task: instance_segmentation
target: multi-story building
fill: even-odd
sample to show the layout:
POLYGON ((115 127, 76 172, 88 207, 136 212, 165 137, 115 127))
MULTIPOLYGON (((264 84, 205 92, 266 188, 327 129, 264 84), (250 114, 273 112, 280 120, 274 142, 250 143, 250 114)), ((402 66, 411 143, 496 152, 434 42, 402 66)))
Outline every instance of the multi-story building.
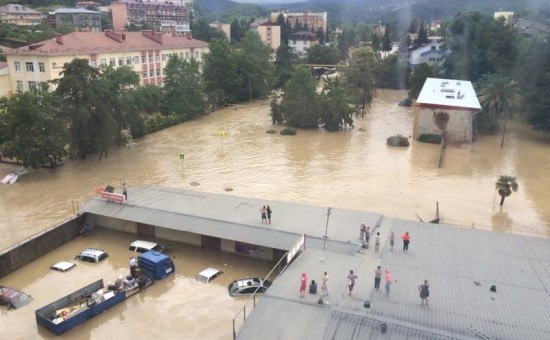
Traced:
POLYGON ((34 25, 39 25, 42 21, 42 15, 41 13, 24 6, 16 4, 8 4, 0 7, 0 23, 19 25, 23 26, 34 25))
POLYGON ((296 28, 297 24, 301 24, 302 28, 303 28, 307 25, 308 30, 313 30, 317 31, 321 29, 325 38, 327 31, 327 12, 322 12, 318 13, 310 12, 307 10, 303 12, 290 13, 286 11, 272 12, 271 15, 271 22, 277 22, 278 15, 282 14, 285 20, 289 19, 288 20, 292 28, 296 28))
POLYGON ((307 56, 307 50, 317 44, 318 40, 316 34, 309 31, 301 31, 291 34, 290 33, 288 37, 289 43, 289 47, 292 48, 293 52, 297 54, 301 57, 307 56))
POLYGON ((79 1, 81 2, 77 2, 75 5, 76 8, 85 8, 89 6, 93 6, 97 7, 101 6, 101 3, 96 2, 92 1, 79 1))
POLYGON ((171 32, 181 33, 190 31, 190 2, 182 0, 119 0, 111 3, 113 23, 113 27, 116 32, 122 30, 129 25, 134 25, 138 27, 142 27, 147 26, 161 32, 173 33, 171 32))
POLYGON ((273 52, 277 50, 281 43, 281 31, 280 26, 269 21, 254 21, 250 26, 250 30, 258 32, 262 41, 270 47, 273 52))
POLYGON ((229 41, 231 41, 231 35, 230 24, 225 24, 216 22, 214 23, 210 23, 209 26, 213 28, 217 29, 223 32, 225 32, 224 33, 229 41))
POLYGON ((12 91, 24 91, 34 87, 39 83, 59 78, 64 65, 76 58, 83 58, 88 59, 91 66, 96 67, 103 65, 110 65, 114 67, 128 66, 140 75, 140 85, 152 84, 161 85, 164 77, 164 68, 170 56, 174 54, 184 59, 194 58, 201 61, 204 53, 208 52, 208 43, 194 39, 190 35, 182 36, 169 35, 149 30, 138 32, 117 32, 109 30, 104 32, 75 32, 63 35, 27 46, 10 50, 6 52, 12 91))
POLYGON ((81 31, 100 32, 102 31, 101 18, 101 13, 81 8, 57 8, 54 12, 50 13, 54 16, 56 27, 65 26, 70 26, 75 28, 76 30, 81 31))

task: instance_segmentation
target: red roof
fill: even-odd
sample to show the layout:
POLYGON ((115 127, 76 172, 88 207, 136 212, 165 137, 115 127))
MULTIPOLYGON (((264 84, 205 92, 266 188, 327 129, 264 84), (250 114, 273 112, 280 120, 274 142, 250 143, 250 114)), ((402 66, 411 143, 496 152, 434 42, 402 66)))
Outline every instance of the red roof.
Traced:
POLYGON ((79 53, 84 54, 89 54, 106 52, 127 51, 134 51, 164 49, 209 47, 207 42, 194 39, 190 36, 174 36, 151 31, 131 32, 118 32, 106 31, 104 32, 73 32, 33 44, 14 49, 10 51, 5 51, 7 55, 21 54, 26 55, 63 55, 79 53))

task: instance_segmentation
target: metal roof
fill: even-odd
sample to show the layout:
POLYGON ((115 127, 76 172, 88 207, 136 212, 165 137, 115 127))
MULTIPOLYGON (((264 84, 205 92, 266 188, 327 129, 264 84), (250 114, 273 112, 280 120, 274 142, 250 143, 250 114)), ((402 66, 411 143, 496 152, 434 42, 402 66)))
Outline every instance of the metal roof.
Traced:
POLYGON ((447 338, 462 339, 475 337, 477 331, 488 339, 550 339, 550 314, 548 308, 550 301, 550 239, 538 238, 403 220, 385 220, 379 229, 383 237, 380 253, 376 254, 371 247, 352 256, 308 248, 277 278, 252 311, 246 309, 249 316, 238 334, 238 339, 366 339, 388 338, 395 339, 440 339, 447 338), (328 304, 317 305, 320 295, 306 294, 304 300, 298 297, 299 279, 302 272, 308 273, 308 282, 312 279, 320 282, 325 269, 330 274, 328 304), (384 277, 379 291, 373 289, 374 270, 378 264, 391 272, 394 281, 388 298, 384 292, 384 277), (430 307, 421 307, 417 286, 426 279, 430 282, 430 307), (346 294, 346 275, 351 268, 358 277, 352 298, 346 294), (412 236, 408 252, 402 252, 400 235, 409 230, 412 236), (396 233, 396 247, 390 252, 387 236, 391 230, 396 233), (381 334, 380 327, 383 322, 387 324, 387 334, 381 334), (371 305, 368 310, 362 305, 368 299, 371 305), (492 284, 496 286, 497 293, 489 291, 492 284))

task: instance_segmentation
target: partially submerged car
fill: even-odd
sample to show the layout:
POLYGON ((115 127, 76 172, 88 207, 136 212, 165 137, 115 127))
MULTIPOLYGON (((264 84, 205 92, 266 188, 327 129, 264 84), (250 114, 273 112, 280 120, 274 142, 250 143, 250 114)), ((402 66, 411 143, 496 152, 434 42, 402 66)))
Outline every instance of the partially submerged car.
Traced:
POLYGON ((100 249, 92 248, 88 248, 79 253, 75 258, 76 259, 81 261, 90 262, 94 263, 99 262, 107 258, 108 254, 104 251, 100 249))
POLYGON ((195 278, 199 281, 203 282, 208 283, 213 280, 220 275, 224 273, 223 272, 215 268, 209 267, 197 274, 195 278))
POLYGON ((66 272, 75 267, 76 265, 75 263, 66 261, 61 261, 54 264, 50 267, 50 269, 62 272, 66 272))
POLYGON ((13 308, 16 309, 26 305, 32 301, 32 297, 29 295, 15 289, 3 286, 0 286, 0 305, 5 306, 9 309, 13 308))
POLYGON ((140 240, 136 240, 130 244, 129 250, 133 252, 135 252, 144 253, 151 250, 156 251, 161 253, 165 250, 165 246, 164 245, 153 242, 140 240))
POLYGON ((267 280, 264 280, 260 278, 243 278, 245 279, 234 280, 228 287, 228 291, 230 296, 236 296, 251 295, 255 293, 263 293, 271 286, 272 282, 267 280))

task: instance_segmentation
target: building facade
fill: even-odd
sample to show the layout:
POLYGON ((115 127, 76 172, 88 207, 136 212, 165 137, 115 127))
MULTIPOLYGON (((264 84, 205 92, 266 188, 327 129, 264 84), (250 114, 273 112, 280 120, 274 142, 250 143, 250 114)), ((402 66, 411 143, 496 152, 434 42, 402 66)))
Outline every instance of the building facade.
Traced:
POLYGON ((0 7, 0 22, 6 24, 21 25, 19 26, 39 25, 42 21, 42 15, 41 13, 24 6, 16 4, 8 4, 0 7))
POLYGON ((303 12, 295 12, 293 13, 285 11, 273 12, 271 14, 271 22, 277 22, 277 18, 282 14, 285 20, 288 20, 292 28, 296 28, 297 24, 301 24, 304 28, 307 24, 308 30, 313 30, 317 31, 321 29, 325 38, 327 31, 327 12, 321 12, 317 13, 306 10, 303 12))
POLYGON ((317 36, 313 33, 309 31, 302 31, 291 34, 290 33, 288 37, 289 43, 289 47, 291 47, 294 53, 298 54, 299 56, 303 57, 307 55, 307 50, 318 43, 317 36))
POLYGON ((446 56, 449 54, 449 50, 442 50, 441 47, 443 43, 432 41, 431 43, 420 47, 410 52, 410 64, 412 69, 415 69, 419 65, 423 63, 430 65, 442 65, 446 56))
POLYGON ((272 52, 275 52, 281 44, 281 31, 280 26, 273 23, 269 21, 256 21, 250 25, 250 31, 256 31, 260 36, 261 40, 271 48, 272 52))
POLYGON ((190 14, 191 10, 189 1, 177 0, 119 0, 111 3, 113 23, 113 27, 115 31, 120 31, 124 29, 129 25, 134 25, 138 27, 147 27, 152 28, 159 32, 172 33, 181 33, 190 31, 190 14))
POLYGON ((52 12, 55 19, 55 23, 57 27, 64 26, 70 26, 75 28, 76 30, 81 31, 100 32, 102 31, 101 18, 101 13, 99 12, 78 8, 60 8, 52 12))
POLYGON ((76 58, 83 58, 88 59, 91 66, 96 67, 103 65, 110 65, 114 67, 128 66, 140 75, 140 85, 154 84, 162 85, 164 76, 164 68, 170 55, 175 54, 184 59, 194 58, 200 62, 204 53, 208 52, 208 43, 194 39, 190 36, 172 36, 148 30, 139 32, 117 32, 110 30, 103 32, 74 32, 6 52, 10 78, 11 91, 25 91, 37 86, 41 82, 45 82, 59 78, 64 65, 76 58))
POLYGON ((430 134, 445 135, 445 143, 471 143, 473 139, 473 116, 481 110, 481 106, 471 82, 464 80, 443 79, 433 78, 427 78, 416 102, 414 112, 413 136, 416 140, 423 134, 430 134), (448 120, 445 124, 444 132, 436 123, 436 117, 440 112, 448 114, 448 120))

